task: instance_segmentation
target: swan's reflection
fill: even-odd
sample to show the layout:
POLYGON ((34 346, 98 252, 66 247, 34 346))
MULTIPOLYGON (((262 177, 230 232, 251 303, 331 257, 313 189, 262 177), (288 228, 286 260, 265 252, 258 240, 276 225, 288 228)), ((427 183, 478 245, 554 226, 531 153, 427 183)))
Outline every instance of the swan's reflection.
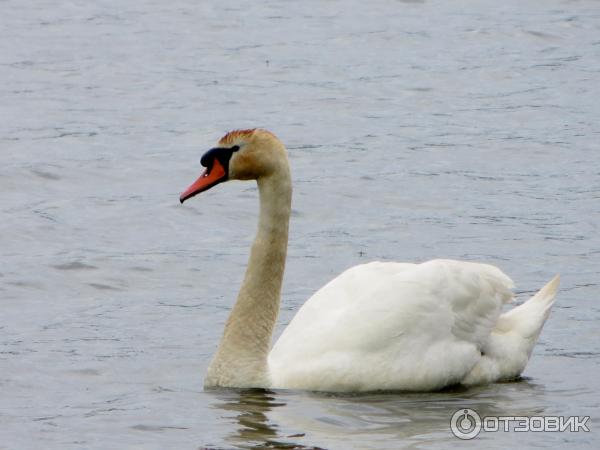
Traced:
POLYGON ((389 445, 403 443, 407 445, 429 442, 437 442, 445 445, 456 441, 450 430, 450 419, 454 412, 462 408, 472 408, 482 416, 525 416, 542 415, 545 409, 544 386, 526 379, 522 379, 516 382, 495 384, 470 388, 456 387, 433 393, 400 393, 396 392, 363 394, 331 394, 312 392, 274 391, 257 389, 247 390, 224 390, 212 391, 218 399, 214 407, 234 414, 235 429, 227 438, 227 443, 236 448, 307 449, 308 441, 327 447, 331 445, 342 446, 351 442, 362 448, 381 448, 382 442, 389 445))
POLYGON ((276 398, 275 392, 262 389, 230 389, 226 390, 211 390, 220 401, 214 405, 215 407, 236 414, 232 417, 237 421, 237 429, 227 437, 227 441, 236 448, 249 449, 265 448, 272 449, 317 449, 317 447, 307 447, 301 444, 293 442, 294 437, 302 437, 303 433, 287 435, 280 432, 277 425, 270 422, 267 413, 275 408, 282 407, 287 404, 276 398))

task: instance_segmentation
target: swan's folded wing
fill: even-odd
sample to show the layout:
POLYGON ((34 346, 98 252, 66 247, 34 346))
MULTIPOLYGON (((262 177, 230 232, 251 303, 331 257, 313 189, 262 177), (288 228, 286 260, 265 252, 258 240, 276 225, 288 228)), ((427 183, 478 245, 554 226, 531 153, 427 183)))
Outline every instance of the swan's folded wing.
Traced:
POLYGON ((495 326, 501 313, 502 305, 512 300, 513 294, 511 290, 514 286, 512 280, 497 268, 491 265, 448 260, 438 260, 448 273, 446 280, 447 286, 441 286, 440 297, 445 297, 451 306, 454 319, 452 330, 453 335, 460 339, 475 343, 480 347, 484 344, 492 330, 495 326))
POLYGON ((372 263, 351 268, 322 288, 304 304, 275 345, 269 357, 270 370, 273 374, 274 387, 285 378, 285 384, 304 388, 327 389, 327 383, 334 383, 336 377, 344 377, 349 390, 368 390, 371 379, 374 388, 421 389, 445 384, 464 375, 476 362, 480 355, 479 349, 491 331, 500 313, 502 304, 511 297, 509 289, 513 283, 499 269, 487 265, 445 260, 434 260, 422 264, 372 263), (301 384, 309 378, 316 387, 301 384))

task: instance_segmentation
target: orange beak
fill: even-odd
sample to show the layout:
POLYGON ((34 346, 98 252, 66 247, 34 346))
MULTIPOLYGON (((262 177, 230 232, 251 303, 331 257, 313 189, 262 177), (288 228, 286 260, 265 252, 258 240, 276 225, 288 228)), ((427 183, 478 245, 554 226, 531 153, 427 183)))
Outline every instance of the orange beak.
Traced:
POLYGON ((226 180, 227 176, 227 172, 216 157, 213 161, 212 167, 207 168, 196 181, 185 190, 180 196, 180 202, 182 203, 186 200, 202 192, 207 190, 220 183, 226 180))

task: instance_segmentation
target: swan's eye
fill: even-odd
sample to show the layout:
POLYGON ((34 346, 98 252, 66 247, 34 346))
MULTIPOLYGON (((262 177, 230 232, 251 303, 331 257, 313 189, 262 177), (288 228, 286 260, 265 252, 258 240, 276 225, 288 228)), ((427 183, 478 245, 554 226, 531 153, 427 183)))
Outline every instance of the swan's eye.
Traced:
POLYGON ((237 145, 236 145, 232 147, 231 146, 231 151, 234 152, 238 151, 241 148, 237 145))

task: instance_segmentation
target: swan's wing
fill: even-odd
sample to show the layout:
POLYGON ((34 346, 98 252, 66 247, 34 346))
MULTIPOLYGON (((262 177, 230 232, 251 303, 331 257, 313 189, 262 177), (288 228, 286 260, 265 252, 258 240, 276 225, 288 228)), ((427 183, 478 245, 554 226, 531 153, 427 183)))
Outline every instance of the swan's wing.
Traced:
POLYGON ((478 360, 481 348, 496 323, 503 303, 511 298, 512 281, 498 269, 488 265, 446 260, 434 260, 421 264, 411 264, 375 262, 350 268, 321 289, 305 303, 280 337, 269 356, 269 367, 274 387, 281 386, 309 389, 340 389, 340 376, 349 390, 388 389, 428 389, 459 381, 478 360))

